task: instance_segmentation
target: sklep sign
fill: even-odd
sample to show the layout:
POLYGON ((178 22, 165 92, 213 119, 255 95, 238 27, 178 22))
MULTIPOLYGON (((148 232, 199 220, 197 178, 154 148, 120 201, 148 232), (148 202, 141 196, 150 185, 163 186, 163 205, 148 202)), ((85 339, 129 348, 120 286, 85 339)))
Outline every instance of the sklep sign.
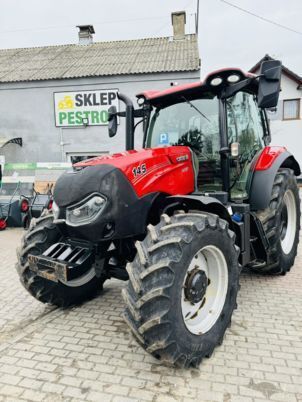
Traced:
POLYGON ((62 92, 54 93, 55 121, 57 127, 83 126, 84 125, 104 125, 108 124, 108 110, 110 106, 115 105, 118 111, 118 101, 117 94, 118 90, 114 89, 109 89, 107 90, 79 91, 75 92, 62 92))

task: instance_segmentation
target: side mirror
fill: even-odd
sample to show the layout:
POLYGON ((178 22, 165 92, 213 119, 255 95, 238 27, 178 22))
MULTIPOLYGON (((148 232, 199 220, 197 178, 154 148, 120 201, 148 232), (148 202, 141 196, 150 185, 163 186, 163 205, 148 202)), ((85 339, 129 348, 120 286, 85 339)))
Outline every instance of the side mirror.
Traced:
POLYGON ((117 110, 115 106, 110 106, 110 107, 108 110, 108 133, 110 138, 114 137, 116 135, 117 131, 117 110))
POLYGON ((258 93, 258 106, 261 108, 272 108, 277 106, 279 97, 281 79, 282 67, 282 63, 278 60, 268 60, 261 63, 258 93))

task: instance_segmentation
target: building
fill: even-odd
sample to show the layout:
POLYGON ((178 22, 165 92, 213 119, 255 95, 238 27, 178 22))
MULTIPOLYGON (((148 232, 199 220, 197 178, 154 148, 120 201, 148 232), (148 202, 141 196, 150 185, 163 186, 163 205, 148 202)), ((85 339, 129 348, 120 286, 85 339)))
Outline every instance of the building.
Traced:
MULTIPOLYGON (((124 106, 117 99, 117 92, 125 93, 136 102, 135 94, 147 89, 162 89, 178 83, 200 80, 200 61, 196 34, 185 34, 185 12, 172 13, 173 37, 166 37, 93 43, 94 29, 92 25, 79 26, 79 43, 70 45, 0 50, 0 139, 6 142, 15 137, 22 137, 22 148, 9 143, 0 152, 6 164, 22 163, 26 164, 72 162, 85 157, 124 150, 124 121, 120 118, 118 134, 109 140, 107 126, 108 107, 114 104, 122 110, 124 106)), ((142 146, 142 135, 138 132, 136 139, 137 146, 142 146)))
MULTIPOLYGON (((278 106, 275 111, 268 111, 268 115, 271 121, 272 145, 280 145, 285 146, 289 151, 293 153, 302 168, 302 112, 301 108, 302 88, 302 77, 298 75, 283 65, 282 68, 281 89, 278 106)), ((250 72, 257 74, 260 72, 260 66, 263 60, 272 60, 273 58, 266 54, 254 67, 250 68, 250 72)))

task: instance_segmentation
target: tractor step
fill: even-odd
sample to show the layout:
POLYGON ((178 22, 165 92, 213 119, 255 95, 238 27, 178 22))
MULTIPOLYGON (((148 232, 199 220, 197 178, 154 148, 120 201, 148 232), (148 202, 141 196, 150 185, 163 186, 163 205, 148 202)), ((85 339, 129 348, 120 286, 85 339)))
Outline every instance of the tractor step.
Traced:
POLYGON ((93 262, 94 254, 90 248, 72 244, 60 243, 56 243, 50 247, 41 255, 29 255, 28 258, 30 270, 37 273, 37 275, 46 279, 56 282, 60 281, 65 282, 72 280, 84 274, 93 262))
POLYGON ((248 265, 249 268, 260 269, 265 267, 266 266, 266 262, 263 260, 262 260, 258 259, 260 260, 255 260, 253 261, 249 264, 248 265))

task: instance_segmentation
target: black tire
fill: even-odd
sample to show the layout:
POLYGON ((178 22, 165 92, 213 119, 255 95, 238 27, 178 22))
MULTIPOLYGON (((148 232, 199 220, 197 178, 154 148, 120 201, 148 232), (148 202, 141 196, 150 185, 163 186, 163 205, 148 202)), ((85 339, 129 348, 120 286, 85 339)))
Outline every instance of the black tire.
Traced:
POLYGON ((300 219, 300 204, 299 191, 294 173, 291 169, 284 168, 278 170, 274 182, 269 207, 264 210, 257 212, 257 216, 262 223, 263 228, 269 243, 268 258, 267 266, 257 269, 253 266, 252 269, 258 273, 275 274, 279 274, 284 275, 289 272, 294 263, 297 251, 299 241, 300 219), (296 210, 296 219, 294 240, 290 251, 286 253, 283 251, 281 240, 283 235, 282 210, 284 206, 284 198, 285 194, 288 190, 292 193, 296 210))
POLYGON ((211 214, 177 212, 174 216, 162 215, 160 223, 155 226, 149 225, 147 237, 141 242, 136 242, 137 254, 133 262, 128 264, 127 269, 129 276, 128 287, 122 291, 126 306, 124 316, 127 323, 135 336, 143 347, 155 357, 166 363, 182 367, 197 367, 204 357, 210 357, 215 347, 221 344, 226 330, 230 324, 233 311, 236 306, 236 299, 239 286, 239 279, 238 248, 235 244, 235 234, 229 230, 227 222, 211 214), (208 245, 216 246, 222 253, 227 264, 228 280, 224 305, 220 315, 209 331, 201 335, 196 335, 189 331, 184 321, 181 306, 181 301, 183 284, 190 262, 199 250, 208 245))
POLYGON ((36 219, 32 220, 28 231, 23 237, 21 246, 17 251, 18 260, 16 267, 21 283, 28 292, 39 301, 61 307, 77 304, 87 299, 91 299, 102 287, 104 280, 95 276, 89 281, 81 286, 75 287, 71 287, 59 282, 57 283, 46 279, 39 276, 34 272, 29 269, 28 258, 28 254, 38 255, 42 253, 53 244, 59 241, 62 236, 53 222, 53 214, 48 214, 36 219))
POLYGON ((28 231, 27 230, 29 229, 30 225, 30 220, 28 216, 26 216, 23 221, 23 226, 24 230, 28 231))

